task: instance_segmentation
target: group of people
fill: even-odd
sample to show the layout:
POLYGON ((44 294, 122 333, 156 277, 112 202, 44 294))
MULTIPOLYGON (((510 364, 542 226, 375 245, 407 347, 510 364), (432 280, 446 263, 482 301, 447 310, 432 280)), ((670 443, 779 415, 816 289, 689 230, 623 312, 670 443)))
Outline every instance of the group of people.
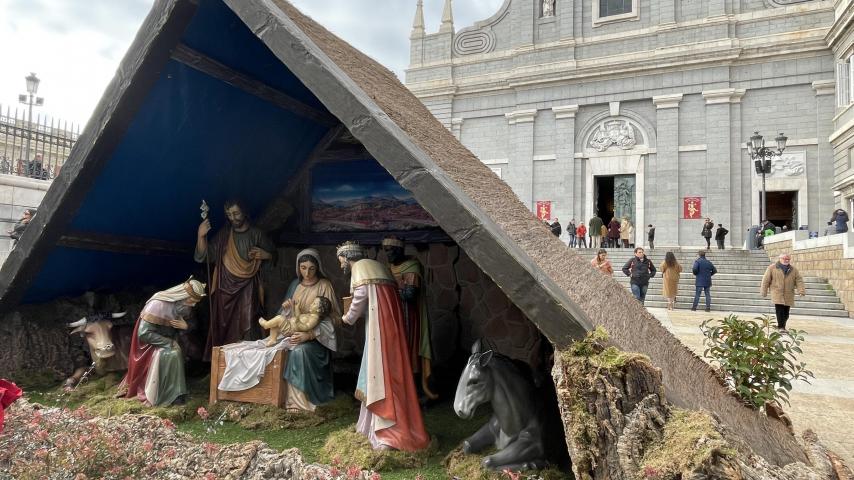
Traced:
MULTIPOLYGON (((418 260, 404 255, 404 241, 391 235, 383 240, 382 247, 389 261, 388 265, 368 258, 365 249, 356 242, 347 242, 337 247, 336 254, 343 273, 350 276, 350 303, 341 308, 341 302, 325 272, 318 251, 309 247, 297 255, 295 278, 288 289, 278 314, 287 316, 292 312, 320 312, 321 318, 305 331, 292 331, 280 341, 289 352, 283 376, 287 383, 287 408, 308 411, 333 399, 332 353, 336 350, 335 325, 355 325, 359 318, 366 319, 365 340, 355 395, 362 402, 356 429, 368 438, 375 448, 413 451, 425 448, 430 440, 423 424, 414 376, 419 374, 424 394, 435 398, 428 386, 431 353, 429 322, 426 316, 423 268, 418 260), (317 311, 318 303, 329 307, 317 311)), ((154 406, 185 402, 187 392, 182 353, 176 340, 179 332, 188 328, 186 320, 191 308, 206 296, 211 298, 207 359, 211 348, 260 337, 263 291, 258 272, 276 260, 275 248, 265 234, 250 224, 245 208, 237 201, 226 202, 225 211, 229 224, 208 241, 211 224, 207 219, 199 225, 195 255, 196 261, 212 263, 214 267, 210 285, 191 279, 170 289, 157 293, 145 304, 134 329, 127 374, 122 383, 125 395, 154 406)))
POLYGON ((576 223, 575 219, 571 220, 567 227, 567 232, 569 237, 568 246, 572 248, 596 248, 629 248, 634 246, 634 236, 635 228, 629 218, 625 217, 619 222, 615 216, 607 224, 595 213, 586 226, 583 221, 576 223))
MULTIPOLYGON (((633 296, 643 304, 645 300, 650 280, 660 271, 662 275, 662 296, 667 299, 667 310, 674 310, 679 283, 683 269, 673 252, 668 251, 661 265, 657 269, 641 246, 634 249, 634 255, 622 267, 623 274, 630 278, 630 286, 633 296)), ((795 302, 795 293, 805 296, 805 286, 801 274, 791 263, 791 256, 783 253, 774 264, 769 265, 763 276, 760 287, 760 293, 764 299, 770 292, 775 308, 778 329, 785 330, 791 308, 795 302)), ((711 295, 712 277, 719 272, 714 264, 706 257, 706 250, 700 250, 692 265, 691 271, 695 278, 695 290, 691 311, 697 311, 701 293, 704 295, 706 313, 711 311, 711 295)), ((614 271, 606 250, 600 249, 590 263, 592 267, 606 275, 612 275, 614 271)))
POLYGON ((721 250, 725 249, 725 241, 726 235, 730 232, 719 222, 716 229, 714 224, 710 218, 705 218, 701 232, 701 235, 706 242, 706 249, 712 249, 710 244, 712 236, 712 230, 715 229, 714 237, 718 249, 721 250))

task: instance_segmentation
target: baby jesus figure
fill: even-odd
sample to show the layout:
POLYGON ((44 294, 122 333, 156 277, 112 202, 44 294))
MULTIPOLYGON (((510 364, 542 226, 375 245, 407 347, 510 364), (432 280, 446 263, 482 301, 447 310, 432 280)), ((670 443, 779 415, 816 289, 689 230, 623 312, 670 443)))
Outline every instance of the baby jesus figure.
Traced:
POLYGON ((318 296, 311 304, 308 313, 300 313, 298 305, 294 304, 292 308, 286 308, 282 313, 268 320, 259 317, 259 323, 262 328, 271 330, 265 346, 269 347, 275 345, 279 340, 280 336, 288 336, 295 332, 308 332, 314 329, 318 325, 320 321, 330 313, 332 307, 331 303, 327 298, 318 296))

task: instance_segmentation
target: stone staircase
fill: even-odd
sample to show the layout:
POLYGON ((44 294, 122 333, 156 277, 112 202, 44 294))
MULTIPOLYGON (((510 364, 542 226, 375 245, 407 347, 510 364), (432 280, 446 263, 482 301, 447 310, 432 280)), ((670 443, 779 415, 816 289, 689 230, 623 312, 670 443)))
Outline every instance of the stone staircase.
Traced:
MULTIPOLYGON (((728 311, 761 314, 774 314, 774 307, 769 298, 762 298, 759 293, 762 276, 770 261, 764 251, 731 250, 710 250, 706 257, 715 264, 718 272, 713 278, 711 291, 713 311, 728 311)), ((849 317, 848 313, 831 286, 825 278, 805 277, 806 297, 796 296, 796 305, 790 312, 795 315, 807 315, 837 317, 849 317)), ((690 271, 698 249, 659 249, 647 250, 647 255, 659 269, 667 251, 673 251, 683 268, 676 303, 678 309, 687 309, 691 307, 694 291, 694 277, 690 271)), ((615 270, 613 278, 629 289, 629 279, 621 271, 623 265, 633 254, 633 249, 607 249, 615 270)), ((667 308, 667 301, 662 295, 662 275, 658 273, 651 281, 645 303, 647 307, 667 308)), ((595 255, 595 249, 575 249, 583 258, 592 259, 595 255)), ((698 310, 704 308, 704 300, 701 294, 698 310)))

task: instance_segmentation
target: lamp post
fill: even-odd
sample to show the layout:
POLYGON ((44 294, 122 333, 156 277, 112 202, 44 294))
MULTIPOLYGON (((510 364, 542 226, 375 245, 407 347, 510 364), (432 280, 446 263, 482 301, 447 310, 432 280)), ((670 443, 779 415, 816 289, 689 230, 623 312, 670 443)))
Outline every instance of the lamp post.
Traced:
POLYGON ((748 152, 754 163, 756 173, 762 175, 762 196, 760 202, 760 222, 765 220, 764 216, 767 215, 766 190, 766 175, 771 173, 771 159, 775 156, 780 156, 786 147, 787 137, 781 133, 775 138, 777 149, 766 147, 763 137, 757 130, 747 143, 748 152))
POLYGON ((33 127, 32 124, 32 112, 33 106, 42 106, 44 103, 44 97, 35 97, 41 80, 35 75, 37 74, 31 72, 26 78, 25 76, 26 84, 27 94, 19 94, 19 102, 23 104, 28 105, 29 109, 28 118, 28 132, 26 140, 26 149, 25 160, 29 162, 30 148, 30 140, 32 136, 33 127))

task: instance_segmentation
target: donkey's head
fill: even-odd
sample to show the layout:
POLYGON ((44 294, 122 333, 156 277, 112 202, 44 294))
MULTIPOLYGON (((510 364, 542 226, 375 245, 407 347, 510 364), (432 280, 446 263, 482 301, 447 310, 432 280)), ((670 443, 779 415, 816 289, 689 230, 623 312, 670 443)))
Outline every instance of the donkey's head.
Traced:
POLYGON ((478 406, 491 401, 494 387, 494 381, 490 367, 490 363, 493 357, 493 350, 481 352, 481 341, 477 340, 472 348, 472 353, 458 383, 454 403, 454 411, 460 418, 468 419, 473 416, 478 406))

